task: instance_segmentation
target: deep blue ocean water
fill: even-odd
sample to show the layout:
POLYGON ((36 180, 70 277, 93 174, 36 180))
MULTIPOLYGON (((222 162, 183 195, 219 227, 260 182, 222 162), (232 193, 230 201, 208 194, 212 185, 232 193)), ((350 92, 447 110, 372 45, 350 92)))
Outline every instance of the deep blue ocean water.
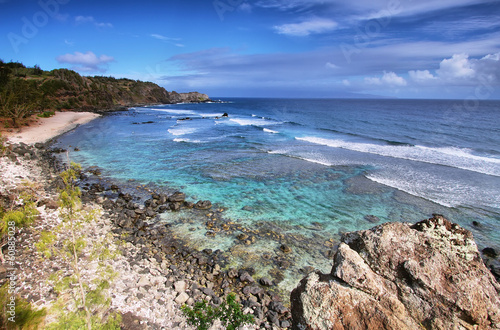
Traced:
MULTIPOLYGON (((103 116, 60 137, 58 144, 64 147, 77 145, 80 151, 71 153, 71 160, 86 166, 100 166, 105 176, 124 182, 133 179, 140 183, 152 183, 182 190, 194 201, 207 199, 227 209, 224 214, 228 219, 248 225, 265 222, 306 239, 337 239, 342 232, 371 228, 375 224, 390 221, 417 222, 438 213, 472 231, 480 248, 488 246, 500 249, 500 101, 471 102, 434 100, 256 99, 223 99, 224 103, 183 104, 140 107, 103 116), (480 226, 473 226, 472 221, 480 222, 480 226)), ((179 222, 176 229, 198 248, 234 249, 235 238, 226 236, 206 237, 206 230, 201 221, 197 223, 179 222)), ((308 265, 328 271, 332 261, 314 251, 297 248, 294 262, 299 266, 308 265)), ((277 243, 258 242, 244 249, 274 253, 277 243)), ((165 221, 175 222, 174 217, 186 217, 182 212, 178 215, 164 214, 165 221)), ((295 283, 292 277, 285 285, 293 287, 295 283)))

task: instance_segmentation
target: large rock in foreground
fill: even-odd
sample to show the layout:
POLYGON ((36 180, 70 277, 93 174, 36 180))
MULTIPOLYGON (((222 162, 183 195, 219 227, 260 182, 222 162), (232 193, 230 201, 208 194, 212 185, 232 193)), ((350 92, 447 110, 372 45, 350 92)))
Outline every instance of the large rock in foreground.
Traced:
POLYGON ((436 214, 433 218, 415 224, 387 223, 368 230, 344 234, 334 260, 331 274, 310 273, 291 294, 294 329, 500 329, 500 286, 483 263, 471 233, 436 214))

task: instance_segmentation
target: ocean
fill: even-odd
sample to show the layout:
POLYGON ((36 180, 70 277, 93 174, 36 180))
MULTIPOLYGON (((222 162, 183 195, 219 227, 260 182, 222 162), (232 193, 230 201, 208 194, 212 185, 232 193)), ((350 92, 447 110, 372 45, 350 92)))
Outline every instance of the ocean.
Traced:
POLYGON ((211 200, 214 210, 223 209, 222 216, 227 223, 241 225, 240 230, 212 233, 206 222, 211 215, 187 210, 162 214, 162 221, 169 223, 179 236, 195 248, 226 251, 233 267, 254 267, 258 275, 273 277, 284 290, 294 288, 308 266, 328 272, 332 266, 331 251, 343 232, 367 229, 387 221, 416 222, 438 213, 472 232, 479 248, 490 247, 500 251, 500 101, 348 99, 290 99, 223 98, 221 103, 181 104, 131 108, 127 111, 109 113, 60 137, 55 146, 66 148, 77 146, 80 151, 70 153, 71 160, 87 166, 100 166, 105 177, 127 185, 148 185, 184 191, 190 201, 211 200), (241 234, 257 238, 250 242, 241 241, 241 234), (282 244, 290 246, 292 253, 283 253, 282 244))

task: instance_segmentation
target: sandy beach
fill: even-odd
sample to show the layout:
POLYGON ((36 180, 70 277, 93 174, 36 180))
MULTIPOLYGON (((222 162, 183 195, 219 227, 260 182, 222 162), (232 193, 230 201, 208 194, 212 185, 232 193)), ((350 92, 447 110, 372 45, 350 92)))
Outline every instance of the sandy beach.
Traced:
POLYGON ((37 118, 36 122, 27 127, 24 127, 14 132, 5 132, 4 136, 8 138, 9 142, 14 143, 20 143, 20 142, 28 144, 43 143, 57 136, 73 129, 79 125, 87 123, 101 115, 88 112, 56 112, 56 114, 49 118, 37 118))

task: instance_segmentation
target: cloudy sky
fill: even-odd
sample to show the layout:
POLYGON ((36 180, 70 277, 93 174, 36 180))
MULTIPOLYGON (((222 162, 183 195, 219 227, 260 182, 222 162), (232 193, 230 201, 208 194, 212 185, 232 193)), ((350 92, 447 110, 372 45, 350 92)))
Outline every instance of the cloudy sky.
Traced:
POLYGON ((0 59, 19 61, 28 66, 38 65, 47 70, 66 67, 85 75, 101 75, 153 81, 169 90, 206 92, 211 96, 292 97, 365 97, 376 96, 405 98, 500 99, 500 0, 287 0, 163 0, 159 1, 105 0, 0 0, 0 59))

